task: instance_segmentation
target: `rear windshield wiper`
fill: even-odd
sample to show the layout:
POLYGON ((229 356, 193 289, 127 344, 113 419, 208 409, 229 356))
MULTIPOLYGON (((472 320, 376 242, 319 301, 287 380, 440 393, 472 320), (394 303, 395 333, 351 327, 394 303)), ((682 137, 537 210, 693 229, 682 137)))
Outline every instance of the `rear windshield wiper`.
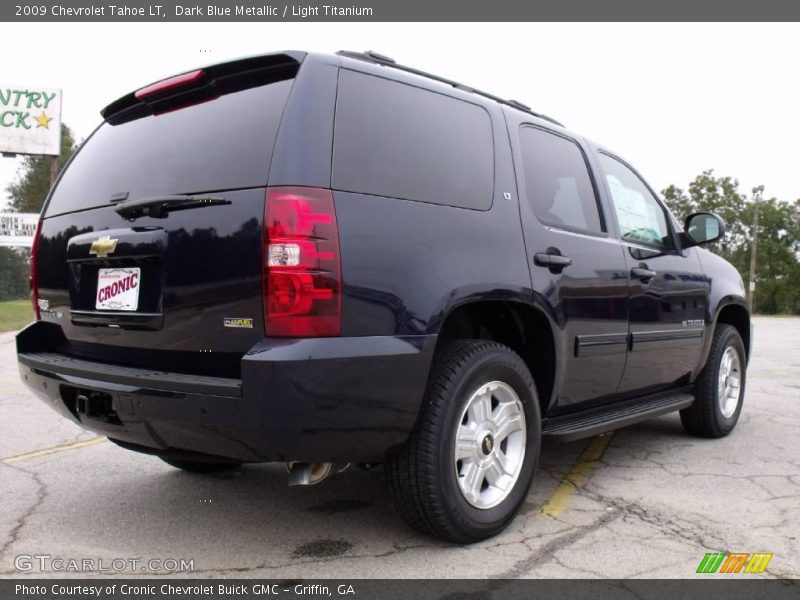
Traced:
POLYGON ((172 195, 123 201, 114 210, 123 217, 130 220, 145 216, 156 218, 166 218, 170 212, 213 206, 232 204, 229 200, 219 197, 183 195, 172 195))

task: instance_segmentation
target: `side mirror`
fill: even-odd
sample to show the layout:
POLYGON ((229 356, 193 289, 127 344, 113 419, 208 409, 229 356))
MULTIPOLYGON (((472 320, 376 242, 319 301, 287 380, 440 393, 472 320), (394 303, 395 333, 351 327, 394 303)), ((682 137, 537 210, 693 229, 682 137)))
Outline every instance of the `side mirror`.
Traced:
POLYGON ((725 233, 726 226, 723 220, 715 214, 703 212, 690 215, 685 219, 684 232, 681 237, 684 247, 690 247, 709 243, 720 239, 725 233))

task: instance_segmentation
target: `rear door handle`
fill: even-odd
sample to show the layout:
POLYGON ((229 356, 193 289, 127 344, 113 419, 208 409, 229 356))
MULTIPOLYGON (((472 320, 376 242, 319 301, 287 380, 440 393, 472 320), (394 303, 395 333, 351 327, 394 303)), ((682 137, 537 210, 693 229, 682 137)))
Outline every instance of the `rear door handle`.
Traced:
POLYGON ((536 253, 534 256, 534 263, 536 266, 545 267, 552 269, 562 269, 572 264, 572 260, 568 257, 555 253, 547 252, 549 253, 536 253))
POLYGON ((641 280, 646 283, 650 280, 656 277, 657 272, 642 266, 637 267, 633 267, 631 270, 631 274, 632 276, 641 280))

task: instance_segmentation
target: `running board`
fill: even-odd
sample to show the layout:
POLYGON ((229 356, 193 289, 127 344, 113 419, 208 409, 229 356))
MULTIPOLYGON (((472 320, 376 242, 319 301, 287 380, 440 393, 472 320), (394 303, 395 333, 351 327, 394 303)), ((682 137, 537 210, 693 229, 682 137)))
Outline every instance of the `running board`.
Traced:
POLYGON ((569 442, 613 430, 679 410, 686 408, 694 402, 694 395, 685 392, 679 393, 673 392, 666 395, 651 396, 613 404, 609 406, 590 409, 571 414, 544 419, 542 435, 550 439, 561 442, 569 442))

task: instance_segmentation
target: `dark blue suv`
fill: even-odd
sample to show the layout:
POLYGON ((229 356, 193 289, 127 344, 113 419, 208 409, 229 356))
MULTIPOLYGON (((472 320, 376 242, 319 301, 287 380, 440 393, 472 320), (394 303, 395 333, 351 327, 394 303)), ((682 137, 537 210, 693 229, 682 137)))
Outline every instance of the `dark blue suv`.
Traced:
POLYGON ((457 543, 485 539, 506 527, 529 490, 543 437, 574 440, 676 410, 691 434, 718 438, 733 430, 741 410, 752 329, 741 279, 731 265, 698 246, 723 236, 724 224, 712 214, 694 214, 681 228, 640 175, 620 157, 522 105, 407 67, 375 53, 322 55, 288 51, 206 67, 148 85, 105 107, 101 124, 64 169, 45 204, 33 252, 32 293, 37 319, 17 337, 21 376, 32 391, 66 417, 130 450, 154 454, 174 466, 194 472, 220 471, 247 462, 289 462, 292 483, 317 483, 339 463, 382 463, 400 511, 413 526, 457 543))

